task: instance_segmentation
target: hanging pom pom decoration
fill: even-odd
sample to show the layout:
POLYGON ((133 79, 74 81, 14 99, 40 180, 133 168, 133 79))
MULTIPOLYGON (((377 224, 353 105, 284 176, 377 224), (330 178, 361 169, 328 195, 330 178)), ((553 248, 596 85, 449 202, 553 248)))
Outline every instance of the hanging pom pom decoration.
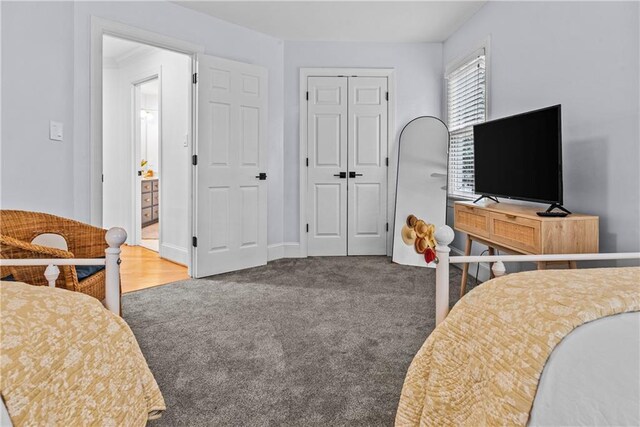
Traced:
POLYGON ((424 221, 418 218, 414 215, 409 215, 406 220, 406 224, 404 225, 401 233, 404 243, 408 245, 413 245, 417 253, 424 255, 424 258, 427 263, 438 262, 435 250, 436 242, 434 234, 435 230, 435 226, 424 221))
POLYGON ((425 262, 430 263, 436 260, 436 255, 435 251, 431 248, 429 246, 424 253, 425 262))

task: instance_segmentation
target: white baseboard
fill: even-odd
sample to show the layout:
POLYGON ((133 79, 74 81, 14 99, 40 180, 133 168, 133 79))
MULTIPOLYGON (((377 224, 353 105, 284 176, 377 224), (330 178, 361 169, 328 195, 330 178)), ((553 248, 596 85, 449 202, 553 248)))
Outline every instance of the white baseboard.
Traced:
POLYGON ((284 257, 287 258, 306 258, 306 256, 302 254, 301 248, 299 242, 286 242, 283 244, 284 248, 284 257))
POLYGON ((160 248, 160 255, 161 257, 174 262, 180 264, 187 266, 188 264, 188 253, 187 249, 183 248, 167 243, 163 243, 160 248))
POLYGON ((284 245, 282 244, 271 244, 273 245, 268 245, 267 251, 268 249, 267 260, 271 261, 279 259, 284 258, 284 245))
POLYGON ((284 258, 301 258, 305 257, 301 255, 300 246, 299 242, 285 242, 278 244, 273 244, 268 246, 268 261, 271 261, 284 258))
MULTIPOLYGON (((478 274, 478 280, 482 282, 489 280, 490 276, 490 272, 488 264, 484 263, 480 263, 478 274)), ((473 263, 469 265, 468 273, 470 277, 476 278, 477 263, 473 263)), ((451 252, 458 256, 464 256, 464 251, 454 247, 449 247, 451 248, 451 252)), ((463 264, 456 264, 461 268, 463 264)))

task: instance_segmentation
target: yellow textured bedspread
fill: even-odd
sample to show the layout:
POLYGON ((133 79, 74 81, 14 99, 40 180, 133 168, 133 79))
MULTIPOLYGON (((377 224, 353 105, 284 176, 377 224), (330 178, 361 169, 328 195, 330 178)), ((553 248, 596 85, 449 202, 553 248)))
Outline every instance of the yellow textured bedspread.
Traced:
POLYGON ((555 346, 575 328, 587 322, 611 315, 640 310, 640 268, 596 269, 548 271, 535 271, 509 275, 490 281, 475 289, 457 303, 443 323, 433 331, 412 361, 405 380, 396 417, 396 426, 418 425, 443 426, 526 425, 545 363, 555 346))
POLYGON ((98 300, 86 295, 56 288, 40 287, 13 282, 0 282, 0 392, 15 426, 76 426, 93 425, 116 426, 144 426, 148 419, 158 418, 165 407, 164 400, 129 327, 121 318, 104 309, 98 300))

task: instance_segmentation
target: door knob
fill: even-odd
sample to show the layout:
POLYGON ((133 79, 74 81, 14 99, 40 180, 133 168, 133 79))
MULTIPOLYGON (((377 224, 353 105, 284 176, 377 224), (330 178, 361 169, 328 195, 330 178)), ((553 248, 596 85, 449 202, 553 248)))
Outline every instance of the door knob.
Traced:
POLYGON ((267 178, 267 174, 265 173, 258 173, 260 174, 255 177, 258 178, 260 180, 266 180, 267 178))
POLYGON ((335 177, 344 178, 346 178, 346 172, 341 172, 338 174, 334 174, 335 177))
POLYGON ((358 176, 364 176, 361 174, 359 174, 354 171, 350 172, 349 173, 349 178, 354 178, 358 176))

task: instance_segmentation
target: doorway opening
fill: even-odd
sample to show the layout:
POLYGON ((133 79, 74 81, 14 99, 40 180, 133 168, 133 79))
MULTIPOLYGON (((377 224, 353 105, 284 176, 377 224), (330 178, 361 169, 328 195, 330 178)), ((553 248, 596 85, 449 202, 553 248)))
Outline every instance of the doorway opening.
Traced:
MULTIPOLYGON (((192 59, 189 55, 122 38, 104 34, 102 38, 103 49, 102 66, 102 183, 102 207, 103 227, 121 226, 128 232, 127 244, 140 250, 151 250, 150 259, 157 259, 159 271, 162 263, 175 263, 187 274, 187 267, 191 261, 190 197, 191 163, 191 90, 192 59)), ((170 282, 159 276, 148 281, 149 286, 170 282)))
POLYGON ((159 143, 161 130, 159 124, 159 86, 157 76, 136 85, 134 92, 134 103, 135 107, 134 118, 136 122, 134 139, 136 154, 136 163, 140 165, 138 175, 142 177, 140 198, 141 214, 140 245, 155 252, 159 252, 159 219, 160 205, 159 190, 161 182, 159 156, 160 150, 159 143))

